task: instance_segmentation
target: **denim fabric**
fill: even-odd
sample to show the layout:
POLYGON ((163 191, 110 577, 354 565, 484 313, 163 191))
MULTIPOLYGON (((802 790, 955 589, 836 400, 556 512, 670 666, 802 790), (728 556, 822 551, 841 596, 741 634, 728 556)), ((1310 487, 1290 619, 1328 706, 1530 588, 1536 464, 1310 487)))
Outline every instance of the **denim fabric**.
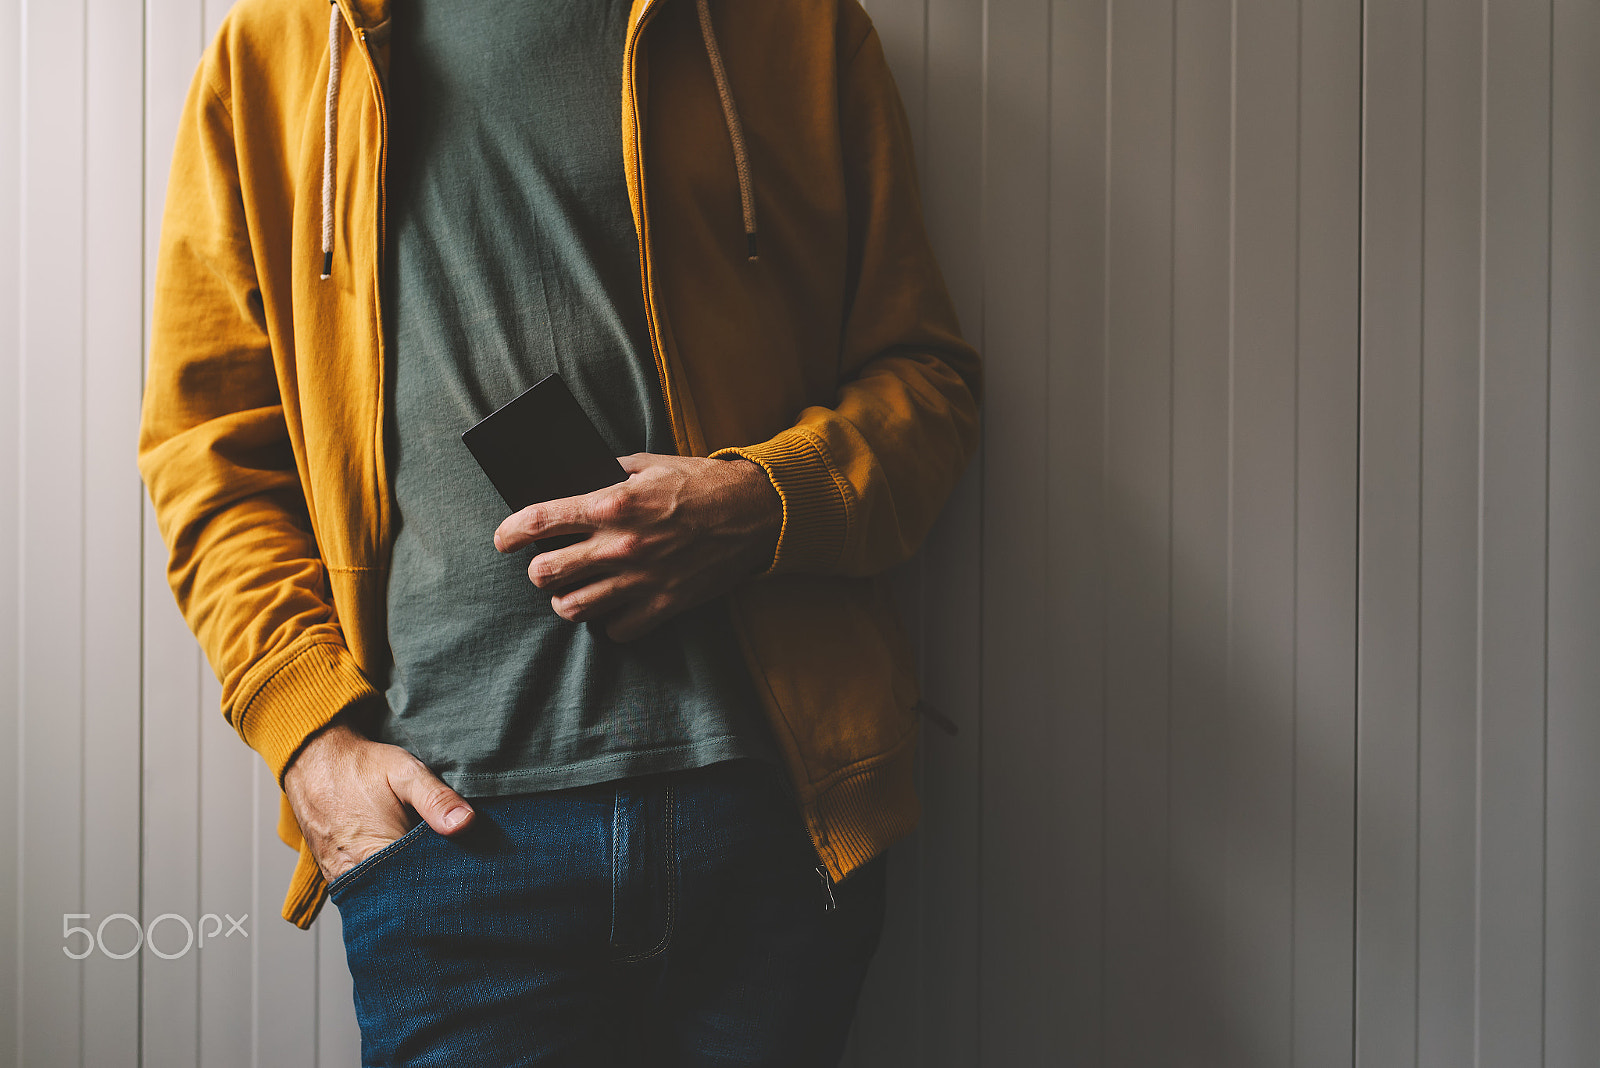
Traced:
POLYGON ((879 942, 884 916, 886 854, 879 856, 841 883, 830 885, 817 870, 818 860, 781 770, 761 760, 742 760, 552 792, 473 799, 477 820, 470 830, 445 838, 421 823, 334 881, 329 896, 340 912, 362 1038, 362 1065, 523 1066, 833 1066, 840 1058, 865 972, 879 942))

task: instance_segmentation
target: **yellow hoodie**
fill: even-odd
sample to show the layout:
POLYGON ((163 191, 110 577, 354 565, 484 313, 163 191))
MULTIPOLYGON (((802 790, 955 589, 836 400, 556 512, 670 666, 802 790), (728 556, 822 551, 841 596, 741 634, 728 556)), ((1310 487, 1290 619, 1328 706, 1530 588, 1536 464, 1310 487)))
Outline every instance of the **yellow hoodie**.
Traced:
MULTIPOLYGON (((908 125, 872 24, 853 0, 634 0, 624 66, 621 134, 654 356, 680 454, 745 457, 764 467, 783 500, 783 525, 770 568, 729 594, 730 612, 821 862, 837 881, 914 828, 920 812, 911 771, 919 721, 915 663, 880 573, 914 553, 977 445, 981 363, 961 334, 922 224, 908 125)), ((388 376, 382 318, 388 0, 242 0, 200 62, 181 118, 162 227, 139 461, 170 556, 169 579, 178 603, 222 682, 222 713, 279 779, 305 739, 342 710, 379 697, 370 679, 388 658, 384 604, 393 515, 385 454, 388 376)), ((306 928, 319 912, 327 887, 284 797, 278 835, 300 853, 282 916, 306 928)))

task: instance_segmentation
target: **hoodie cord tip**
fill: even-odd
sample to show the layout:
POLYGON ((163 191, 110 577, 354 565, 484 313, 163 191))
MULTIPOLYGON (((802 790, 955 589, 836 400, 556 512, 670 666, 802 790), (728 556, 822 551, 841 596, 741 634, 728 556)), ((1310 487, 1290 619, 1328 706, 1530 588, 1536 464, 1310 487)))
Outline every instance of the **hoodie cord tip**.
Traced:
POLYGON ((326 89, 324 124, 324 149, 322 173, 322 204, 321 250, 323 254, 321 279, 327 279, 331 273, 334 227, 337 115, 337 110, 341 73, 341 47, 340 30, 342 15, 337 3, 331 3, 328 36, 329 63, 326 89))
POLYGON ((757 260, 755 199, 748 150, 731 87, 714 30, 708 0, 695 0, 703 40, 732 146, 741 202, 742 219, 747 239, 747 257, 751 262, 757 260))

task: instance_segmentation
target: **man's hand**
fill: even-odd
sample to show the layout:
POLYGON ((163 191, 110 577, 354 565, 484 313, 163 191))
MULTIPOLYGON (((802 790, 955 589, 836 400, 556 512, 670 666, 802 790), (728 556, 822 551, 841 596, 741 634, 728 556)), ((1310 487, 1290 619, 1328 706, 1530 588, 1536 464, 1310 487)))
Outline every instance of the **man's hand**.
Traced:
POLYGON ((618 458, 629 477, 625 481, 588 494, 531 505, 506 519, 495 532, 494 543, 501 552, 516 551, 537 539, 571 533, 591 534, 576 544, 534 556, 528 570, 531 581, 541 589, 560 591, 551 598, 554 612, 572 622, 605 619, 605 632, 616 642, 641 637, 672 616, 725 593, 742 580, 767 568, 782 524, 782 502, 762 468, 748 461, 638 453, 618 458))
POLYGON ((409 804, 437 833, 448 835, 462 830, 471 824, 472 810, 459 795, 435 776, 420 759, 401 747, 373 741, 337 719, 309 739, 285 772, 284 791, 325 878, 331 882, 379 849, 404 835, 414 824, 404 808, 409 804))

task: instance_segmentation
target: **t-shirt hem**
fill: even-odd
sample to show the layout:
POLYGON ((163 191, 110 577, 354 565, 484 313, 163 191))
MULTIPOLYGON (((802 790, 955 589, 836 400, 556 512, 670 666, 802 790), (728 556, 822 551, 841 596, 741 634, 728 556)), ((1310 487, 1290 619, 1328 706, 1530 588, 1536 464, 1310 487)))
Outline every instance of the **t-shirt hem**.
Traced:
POLYGON ((739 735, 727 735, 669 747, 614 753, 570 764, 496 772, 448 771, 439 773, 439 778, 464 797, 490 797, 565 789, 666 772, 693 770, 731 759, 750 758, 776 763, 772 755, 749 739, 739 735))

